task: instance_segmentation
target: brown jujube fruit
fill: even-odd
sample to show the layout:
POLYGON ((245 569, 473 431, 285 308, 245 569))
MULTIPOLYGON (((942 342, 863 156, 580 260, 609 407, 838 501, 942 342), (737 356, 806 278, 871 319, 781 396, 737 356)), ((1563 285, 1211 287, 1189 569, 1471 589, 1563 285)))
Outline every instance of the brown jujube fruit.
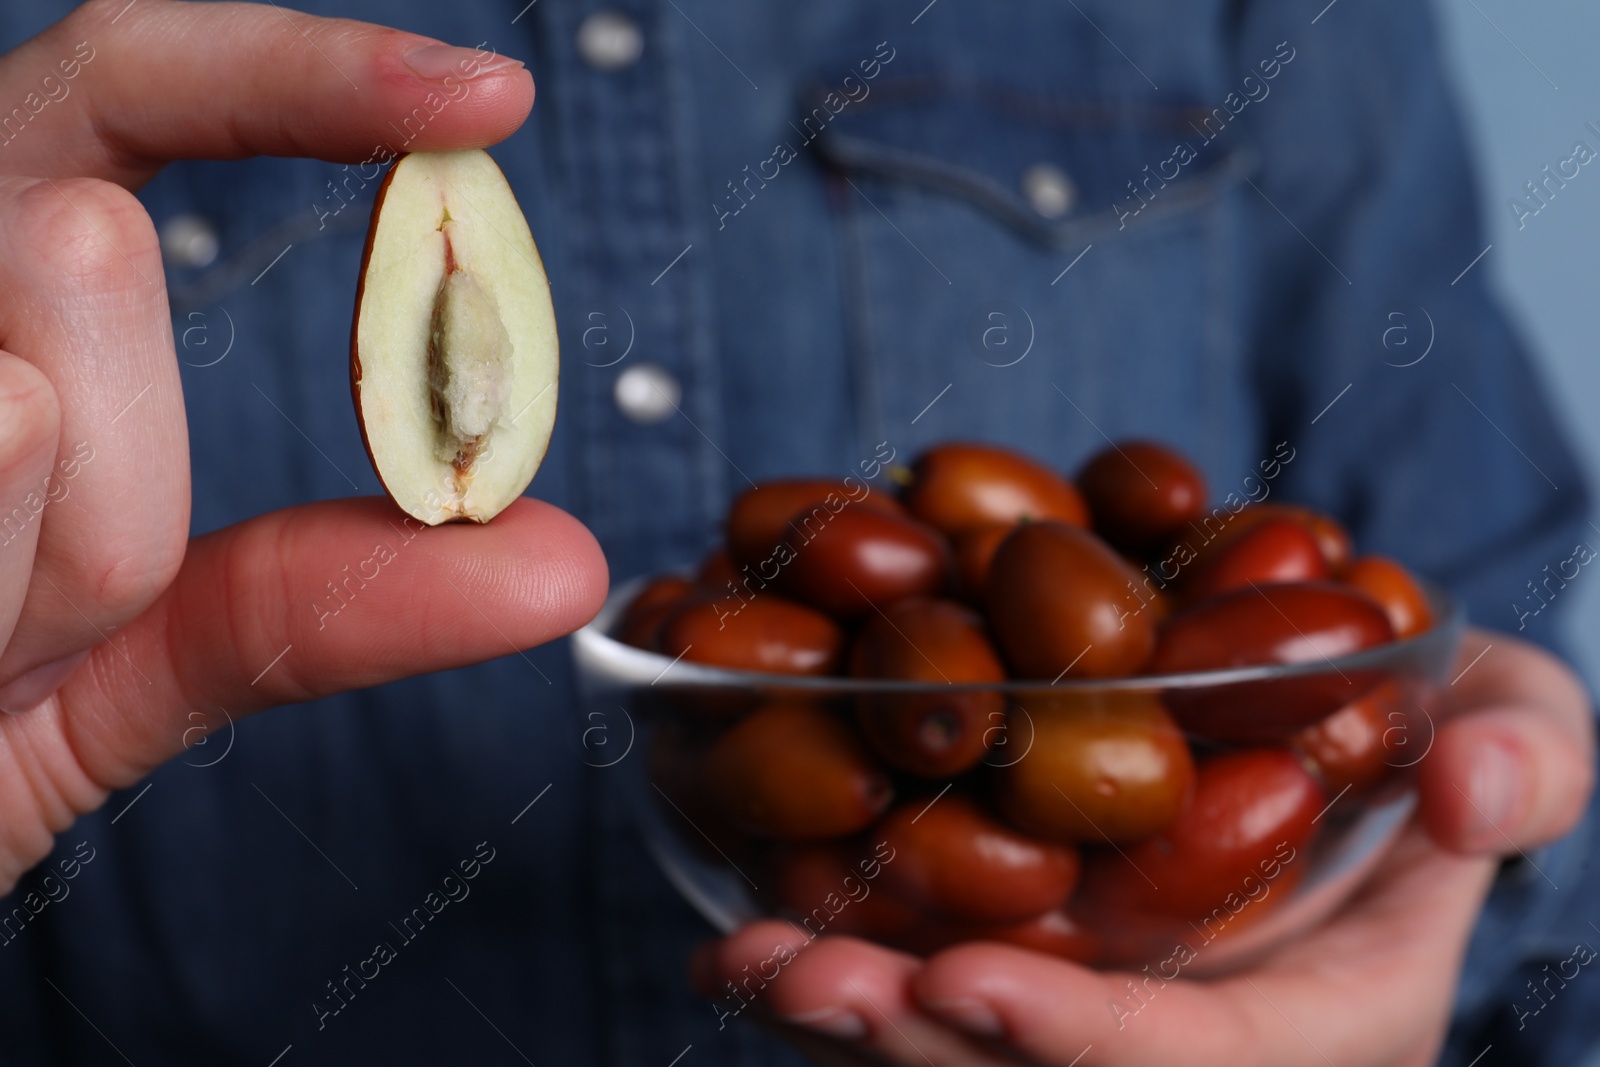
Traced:
POLYGON ((1318 540, 1304 524, 1285 518, 1271 518, 1257 522, 1211 554, 1195 568, 1183 587, 1187 601, 1193 603, 1234 590, 1279 583, 1325 580, 1331 575, 1318 540))
POLYGON ((1183 734, 1154 695, 1128 693, 1087 705, 1075 705, 1068 699, 1024 698, 1021 703, 1032 723, 1033 741, 1025 757, 997 772, 995 789, 1000 809, 1017 828, 1043 839, 1076 842, 1130 841, 1147 837, 1173 824, 1187 799, 1195 778, 1194 762, 1183 734))
POLYGON ((1394 630, 1383 610, 1364 594, 1333 582, 1282 583, 1223 594, 1178 614, 1164 626, 1149 665, 1150 673, 1163 674, 1268 664, 1288 664, 1329 660, 1393 640, 1394 630))
POLYGON ((660 630, 663 624, 697 589, 693 582, 677 576, 666 576, 651 580, 641 589, 622 614, 614 632, 618 640, 635 647, 653 651, 658 650, 660 630))
POLYGON ((1014 527, 1010 525, 995 525, 972 530, 958 536, 955 540, 955 564, 959 590, 964 597, 976 604, 983 603, 988 576, 995 553, 1014 527))
POLYGON ((1076 920, 1063 909, 1055 909, 1019 923, 981 923, 940 920, 926 921, 893 939, 893 944, 920 955, 930 955, 954 945, 978 941, 1000 942, 1083 964, 1093 964, 1102 954, 1103 937, 1100 932, 1076 920))
MULTIPOLYGON (((893 603, 869 619, 857 637, 850 656, 849 671, 852 677, 912 681, 949 685, 1004 681, 1004 668, 984 632, 981 618, 961 604, 929 597, 912 597, 893 603)), ((865 694, 857 698, 857 721, 865 738, 884 760, 898 769, 926 777, 950 777, 970 768, 982 758, 1004 715, 1004 700, 999 692, 936 692, 911 694, 865 694)))
POLYGON ((1389 681, 1323 719, 1296 732, 1289 744, 1331 796, 1348 788, 1358 793, 1382 779, 1388 769, 1411 762, 1410 742, 1421 738, 1411 733, 1412 709, 1399 685, 1389 681))
POLYGON ((744 492, 733 503, 726 521, 726 535, 729 552, 736 564, 757 567, 771 558, 775 545, 789 536, 789 522, 799 514, 818 508, 829 515, 853 508, 862 507, 890 514, 903 514, 904 510, 891 495, 860 482, 847 486, 843 480, 799 478, 771 480, 744 492))
POLYGON ((696 583, 720 595, 730 595, 730 582, 735 586, 739 585, 743 577, 727 550, 719 548, 709 552, 703 560, 695 578, 696 583))
POLYGON ((1433 625, 1432 609, 1425 594, 1406 568, 1394 560, 1379 556, 1364 556, 1353 561, 1342 576, 1344 581, 1373 599, 1387 614, 1399 638, 1407 638, 1425 632, 1433 625))
POLYGON ((692 599, 662 624, 659 651, 689 661, 737 670, 797 675, 826 675, 837 671, 845 639, 837 623, 813 609, 766 591, 750 600, 726 597, 712 600, 692 599))
POLYGON ((985 597, 992 634, 1016 678, 1052 680, 1062 676, 1092 678, 1125 676, 1135 673, 1148 659, 1155 642, 1154 612, 1135 592, 1142 587, 1139 577, 1119 556, 1089 531, 1053 521, 1019 525, 1004 541, 994 556, 985 597))
MULTIPOLYGON (((1149 668, 1155 675, 1272 664, 1323 663, 1393 640, 1393 630, 1383 610, 1362 594, 1340 584, 1312 582, 1272 585, 1232 592, 1207 600, 1170 619, 1162 628, 1149 668)), ((1380 670, 1348 668, 1189 689, 1173 688, 1166 693, 1165 701, 1185 730, 1208 738, 1241 743, 1283 741, 1296 731, 1360 697, 1383 678, 1380 670)))
POLYGON ((1219 552, 1260 523, 1272 520, 1285 520, 1298 523, 1317 540, 1331 576, 1339 577, 1353 558, 1353 545, 1348 531, 1336 520, 1324 513, 1305 506, 1273 502, 1246 506, 1234 513, 1224 506, 1219 506, 1175 532, 1172 541, 1163 554, 1163 558, 1172 559, 1183 546, 1188 550, 1187 561, 1180 557, 1174 561, 1189 573, 1193 573, 1219 552))
POLYGON ((889 779, 876 767, 850 728, 834 713, 807 703, 775 702, 760 707, 734 723, 708 747, 702 766, 710 796, 729 823, 754 836, 793 841, 818 840, 849 835, 866 828, 888 805, 893 796, 889 779))
POLYGON ((1160 545, 1180 527, 1201 515, 1208 495, 1204 476, 1189 460, 1171 448, 1151 441, 1123 441, 1096 454, 1081 469, 1075 481, 1087 502, 1095 529, 1112 544, 1140 557, 1160 545))
POLYGON ((901 497, 912 514, 952 538, 985 526, 1052 520, 1078 526, 1088 525, 1088 512, 1078 488, 1051 469, 1013 450, 991 445, 971 443, 949 443, 929 449, 912 466, 913 480, 901 497))
POLYGON ((951 571, 950 545, 936 531, 908 517, 857 507, 838 512, 825 523, 815 523, 809 513, 802 513, 789 528, 786 544, 793 554, 782 566, 778 580, 791 596, 840 618, 851 619, 908 596, 941 592, 948 584, 951 571))
POLYGON ((991 817, 966 796, 955 794, 938 798, 920 797, 896 808, 873 832, 894 849, 895 859, 884 867, 883 878, 898 896, 949 919, 998 923, 1023 922, 1062 905, 1076 884, 1079 867, 1078 853, 1070 847, 1029 838, 991 817))
POLYGON ((1193 798, 1170 828, 1154 837, 1116 851, 1099 852, 1086 864, 1083 901, 1115 914, 1119 911, 1197 919, 1229 903, 1230 894, 1244 900, 1260 884, 1279 890, 1285 869, 1304 862, 1304 852, 1316 829, 1314 822, 1326 802, 1322 791, 1292 753, 1279 749, 1259 749, 1219 756, 1200 764, 1193 798))
POLYGON ((907 934, 925 918, 919 910, 890 893, 880 876, 885 866, 874 857, 871 835, 862 841, 789 844, 777 846, 769 872, 775 906, 790 914, 812 935, 842 935, 884 940, 907 934))

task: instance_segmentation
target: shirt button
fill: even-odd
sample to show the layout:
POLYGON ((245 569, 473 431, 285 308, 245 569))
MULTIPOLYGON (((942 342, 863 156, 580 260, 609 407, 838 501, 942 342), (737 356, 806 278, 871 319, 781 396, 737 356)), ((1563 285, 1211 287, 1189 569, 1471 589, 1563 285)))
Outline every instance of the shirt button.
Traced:
POLYGON ((1072 210, 1078 198, 1078 192, 1070 177, 1061 168, 1049 163, 1037 163, 1024 170, 1021 176, 1022 191, 1035 211, 1041 216, 1051 219, 1060 218, 1072 210))
POLYGON ((159 242, 164 257, 176 268, 205 268, 216 259, 220 246, 218 236, 214 228, 206 219, 190 214, 179 214, 168 219, 159 227, 159 242))
POLYGON ((639 59, 643 48, 643 37, 638 25, 631 17, 615 11, 599 11, 585 18, 578 28, 576 42, 579 54, 592 67, 601 71, 614 71, 630 66, 639 59))
POLYGON ((669 371, 655 364, 641 363, 628 368, 615 380, 614 399, 622 414, 636 424, 647 425, 661 422, 676 412, 682 395, 681 385, 669 371))

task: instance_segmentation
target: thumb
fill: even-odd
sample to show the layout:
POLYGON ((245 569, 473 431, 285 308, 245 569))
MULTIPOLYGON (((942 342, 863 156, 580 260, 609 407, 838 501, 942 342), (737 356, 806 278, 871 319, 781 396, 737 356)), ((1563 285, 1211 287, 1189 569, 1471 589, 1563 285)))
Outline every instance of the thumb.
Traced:
POLYGON ((1422 815, 1430 834, 1444 847, 1461 853, 1506 855, 1550 842, 1572 829, 1584 811, 1595 781, 1593 716, 1582 687, 1568 668, 1549 654, 1504 634, 1471 633, 1462 657, 1483 656, 1458 682, 1463 691, 1446 693, 1450 718, 1441 726, 1433 749, 1418 771, 1422 815))
POLYGON ((336 161, 389 160, 401 152, 490 146, 520 126, 532 106, 534 85, 521 63, 496 54, 491 41, 478 48, 452 48, 430 38, 360 22, 312 17, 271 4, 179 3, 172 0, 90 0, 67 18, 0 59, 0 100, 22 106, 0 117, 0 166, 6 173, 34 176, 90 176, 137 186, 169 160, 236 158, 249 155, 312 156, 336 161))

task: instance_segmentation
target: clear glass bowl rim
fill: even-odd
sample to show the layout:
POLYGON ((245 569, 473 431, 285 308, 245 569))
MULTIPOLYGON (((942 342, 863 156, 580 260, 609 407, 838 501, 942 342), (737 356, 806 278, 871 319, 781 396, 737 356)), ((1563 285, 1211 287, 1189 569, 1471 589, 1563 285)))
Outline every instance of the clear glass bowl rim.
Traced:
POLYGON ((1419 635, 1337 657, 1291 664, 1273 664, 1171 674, 1051 681, 1018 679, 984 683, 941 683, 832 676, 799 676, 735 670, 699 664, 626 645, 608 634, 641 587, 661 574, 639 576, 615 586, 597 616, 573 635, 581 656, 608 665, 602 671, 620 682, 649 678, 648 685, 668 688, 785 690, 819 697, 867 694, 992 692, 1012 695, 1038 693, 1091 695, 1203 689, 1323 675, 1372 672, 1417 673, 1417 666, 1453 654, 1465 626, 1465 611, 1460 602, 1436 585, 1418 578, 1433 611, 1434 625, 1419 635))

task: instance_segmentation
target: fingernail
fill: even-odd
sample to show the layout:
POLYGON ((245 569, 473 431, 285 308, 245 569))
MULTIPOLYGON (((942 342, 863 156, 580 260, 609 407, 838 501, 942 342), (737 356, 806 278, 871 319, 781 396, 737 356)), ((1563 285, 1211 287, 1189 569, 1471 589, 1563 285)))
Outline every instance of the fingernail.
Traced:
POLYGON ((998 1014, 987 1004, 979 1000, 970 998, 959 998, 950 1000, 925 1002, 923 1007, 947 1022, 975 1036, 987 1038, 1003 1038, 1004 1026, 998 1014))
POLYGON ((1474 804, 1473 824, 1468 831, 1475 837, 1490 837, 1498 840, 1522 793, 1522 770, 1517 756, 1504 745, 1496 742, 1487 742, 1478 747, 1472 758, 1469 780, 1469 793, 1474 804))
POLYGON ((525 65, 519 60, 479 50, 439 44, 417 46, 404 54, 404 62, 419 76, 425 79, 437 81, 450 77, 469 79, 490 73, 519 68, 525 65))
POLYGON ((829 1007, 813 1011, 783 1017, 783 1021, 810 1029, 839 1039, 858 1041, 864 1039, 868 1032, 865 1021, 857 1014, 846 1009, 829 1007))
POLYGON ((12 714, 18 714, 28 711, 42 703, 64 683, 88 655, 88 649, 42 665, 24 674, 0 689, 0 711, 12 714))

